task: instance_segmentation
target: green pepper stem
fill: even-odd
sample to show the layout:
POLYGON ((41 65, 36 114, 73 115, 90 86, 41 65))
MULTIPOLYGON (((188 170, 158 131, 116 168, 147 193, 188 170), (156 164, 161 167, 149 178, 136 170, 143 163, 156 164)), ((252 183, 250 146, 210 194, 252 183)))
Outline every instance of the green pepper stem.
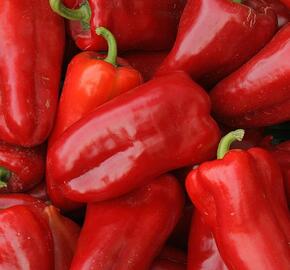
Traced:
POLYGON ((242 0, 233 0, 234 3, 238 3, 241 4, 242 0))
POLYGON ((224 136, 221 140, 218 147, 217 154, 217 159, 222 159, 225 155, 230 149, 231 144, 235 141, 242 141, 243 138, 245 134, 245 130, 241 129, 237 129, 237 130, 231 132, 224 136))
POLYGON ((4 167, 0 167, 0 188, 8 187, 7 186, 8 180, 9 180, 11 176, 11 172, 7 169, 4 167))
POLYGON ((117 56, 117 44, 116 40, 114 36, 109 30, 104 27, 98 27, 96 30, 96 34, 99 35, 100 35, 107 41, 108 47, 108 52, 107 57, 103 60, 105 61, 112 64, 112 65, 116 66, 117 56))
POLYGON ((53 11, 59 15, 69 20, 76 20, 81 21, 84 25, 89 26, 90 22, 91 12, 90 6, 86 0, 78 9, 71 9, 66 7, 62 4, 61 0, 49 0, 50 5, 53 11))

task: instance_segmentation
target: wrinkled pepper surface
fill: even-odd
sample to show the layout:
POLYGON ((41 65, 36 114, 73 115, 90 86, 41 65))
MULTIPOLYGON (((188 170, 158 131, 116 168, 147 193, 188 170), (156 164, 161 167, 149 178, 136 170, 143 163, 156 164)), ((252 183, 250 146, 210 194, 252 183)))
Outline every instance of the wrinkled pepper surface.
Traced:
POLYGON ((25 148, 18 146, 10 145, 0 140, 0 193, 15 192, 24 192, 34 187, 39 183, 40 183, 44 176, 45 164, 45 155, 43 147, 25 148))
POLYGON ((210 115, 210 104, 208 96, 202 88, 196 84, 184 72, 174 72, 165 76, 154 79, 122 95, 103 105, 77 122, 58 138, 49 150, 47 158, 47 177, 51 179, 51 189, 60 189, 66 197, 74 201, 91 202, 104 200, 119 196, 145 184, 150 180, 170 170, 192 164, 196 164, 213 157, 219 138, 220 133, 217 125, 210 115))
POLYGON ((290 54, 290 25, 288 24, 278 32, 272 40, 256 55, 248 62, 221 82, 212 90, 210 95, 213 105, 213 110, 219 120, 225 123, 229 126, 242 127, 261 127, 279 123, 290 120, 290 61, 288 61, 290 54))
POLYGON ((20 145, 28 147, 40 144, 46 140, 52 128, 55 115, 57 102, 65 38, 63 20, 52 11, 47 0, 12 0, 8 1, 3 1, 0 12, 0 57, 0 89, 1 93, 0 108, 0 140, 13 144, 20 145))
POLYGON ((178 22, 185 4, 185 0, 138 0, 122 0, 114 1, 92 0, 85 1, 79 0, 50 0, 50 4, 53 10, 62 16, 70 20, 69 25, 69 31, 77 46, 83 50, 106 50, 107 46, 105 42, 94 33, 96 28, 102 26, 110 29, 116 37, 120 50, 124 51, 133 49, 150 50, 157 50, 170 49, 174 41, 176 35, 178 22))
POLYGON ((257 0, 257 7, 253 8, 231 0, 217 0, 213 1, 203 0, 188 0, 180 21, 177 37, 174 45, 171 51, 159 68, 156 75, 161 75, 174 70, 182 70, 187 72, 196 81, 207 88, 212 86, 220 80, 228 75, 239 67, 254 55, 269 41, 276 31, 277 27, 277 19, 274 12, 267 3, 257 0))
POLYGON ((290 264, 289 242, 290 238, 290 219, 283 187, 283 178, 279 166, 272 157, 270 153, 261 148, 252 148, 246 151, 242 150, 232 150, 228 152, 230 144, 233 140, 242 138, 242 130, 237 130, 224 137, 220 144, 218 151, 218 160, 203 163, 189 174, 186 181, 187 190, 190 197, 212 232, 221 255, 225 263, 230 270, 237 269, 241 270, 288 269, 290 264))
POLYGON ((164 243, 180 217, 184 203, 183 192, 177 181, 173 176, 167 175, 163 175, 153 181, 149 184, 135 191, 124 196, 115 199, 88 205, 86 215, 85 222, 80 235, 75 256, 72 263, 71 270, 102 270, 107 269, 130 270, 145 270, 149 269, 155 257, 159 254, 164 243))

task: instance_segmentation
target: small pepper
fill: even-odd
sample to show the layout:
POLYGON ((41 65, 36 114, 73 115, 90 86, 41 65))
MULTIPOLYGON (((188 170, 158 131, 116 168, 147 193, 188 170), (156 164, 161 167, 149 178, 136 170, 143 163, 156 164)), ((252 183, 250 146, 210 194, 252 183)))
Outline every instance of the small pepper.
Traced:
POLYGON ((203 163, 188 175, 186 182, 188 194, 212 232, 221 255, 228 269, 250 270, 279 269, 288 269, 290 264, 289 248, 290 234, 290 219, 283 187, 283 178, 279 166, 272 157, 270 153, 261 148, 252 148, 246 151, 240 150, 229 150, 231 142, 237 139, 241 140, 243 136, 243 130, 238 130, 228 134, 221 140, 218 150, 218 160, 203 163))
POLYGON ((187 72, 196 81, 205 87, 209 88, 241 66, 260 50, 269 41, 276 31, 277 27, 277 19, 273 10, 264 2, 257 0, 257 8, 252 8, 243 4, 237 0, 217 0, 213 1, 205 0, 188 0, 180 21, 177 37, 174 46, 158 70, 156 75, 161 75, 174 70, 182 70, 187 72))
POLYGON ((43 147, 25 148, 18 146, 8 144, 4 142, 0 141, 0 193, 14 192, 24 192, 34 187, 39 183, 40 183, 44 176, 45 164, 45 155, 43 147))
POLYGON ((48 151, 47 160, 47 176, 53 183, 55 189, 60 189, 64 196, 73 201, 86 202, 100 201, 117 197, 144 185, 150 180, 170 170, 201 162, 213 157, 219 139, 220 133, 217 125, 210 115, 210 105, 208 97, 205 91, 191 80, 184 72, 174 72, 165 76, 154 79, 122 95, 103 105, 73 125, 59 137, 48 151))
POLYGON ((0 140, 13 144, 30 147, 40 144, 46 140, 52 128, 56 110, 58 95, 65 38, 63 20, 52 11, 47 0, 10 0, 8 1, 2 1, 0 12, 0 41, 0 87, 1 91, 0 112, 0 140))
POLYGON ((285 121, 290 120, 290 61, 287 60, 290 54, 290 25, 288 24, 278 32, 272 40, 256 55, 248 62, 221 82, 212 90, 210 94, 213 106, 213 110, 217 118, 222 122, 229 126, 240 127, 262 127, 280 123, 285 121))
POLYGON ((116 1, 88 0, 87 1, 79 0, 70 1, 66 0, 49 0, 52 9, 61 16, 69 20, 69 30, 78 47, 82 50, 96 50, 94 51, 106 50, 106 43, 94 33, 96 28, 102 26, 110 29, 117 39, 118 44, 121 51, 134 50, 138 49, 143 50, 158 50, 169 49, 172 45, 176 35, 178 22, 185 4, 186 0, 120 0, 116 1))
POLYGON ((103 270, 107 269, 130 270, 148 270, 156 256, 160 253, 161 249, 170 233, 176 224, 181 214, 184 202, 183 193, 177 181, 173 176, 167 175, 163 175, 153 181, 149 184, 137 190, 122 197, 93 204, 88 204, 84 226, 83 226, 78 243, 76 252, 70 270, 103 270))

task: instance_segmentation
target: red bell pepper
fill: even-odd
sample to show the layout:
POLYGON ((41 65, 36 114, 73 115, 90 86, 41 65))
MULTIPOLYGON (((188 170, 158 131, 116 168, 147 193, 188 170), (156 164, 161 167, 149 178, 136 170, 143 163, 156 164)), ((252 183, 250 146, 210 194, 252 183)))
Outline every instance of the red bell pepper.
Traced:
POLYGON ((0 238, 5 239, 5 232, 7 235, 6 240, 7 244, 6 248, 10 246, 15 249, 9 252, 9 248, 2 258, 0 254, 0 268, 7 269, 22 269, 27 265, 31 269, 41 269, 68 270, 70 266, 75 249, 80 229, 78 225, 67 218, 60 215, 57 209, 51 205, 49 206, 37 199, 25 194, 4 194, 0 196, 0 218, 1 222, 0 229, 0 238), (6 230, 4 226, 15 228, 15 232, 6 230), (20 241, 18 245, 15 244, 14 240, 20 241), (4 228, 1 232, 1 224, 4 228), (13 233, 17 237, 13 239, 13 233), (42 236, 39 236, 40 229, 42 236), (8 214, 8 219, 4 217, 8 214), (26 257, 25 261, 22 259, 26 257), (4 264, 7 268, 3 267, 4 264))
POLYGON ((8 144, 0 141, 0 193, 15 192, 23 192, 28 190, 32 188, 38 184, 43 179, 44 175, 45 165, 45 161, 44 152, 42 147, 29 148, 25 148, 18 146, 8 144))
MULTIPOLYGON (((108 54, 106 58, 102 57, 98 54, 94 52, 83 52, 74 57, 68 68, 67 75, 65 81, 64 86, 60 100, 56 121, 53 131, 49 139, 49 148, 57 138, 73 124, 95 109, 100 105, 113 98, 137 86, 142 83, 142 76, 138 71, 130 67, 123 59, 117 58, 117 45, 114 36, 107 29, 100 27, 96 31, 105 38, 109 45, 108 54)), ((62 193, 48 176, 46 179, 49 194, 53 204, 62 208, 79 208, 82 206, 63 197, 62 193)))
POLYGON ((120 50, 125 51, 134 49, 149 50, 158 50, 169 49, 172 45, 176 35, 178 22, 185 4, 185 0, 138 0, 122 0, 114 1, 92 0, 84 1, 80 0, 68 1, 55 0, 50 0, 50 4, 53 10, 60 15, 70 20, 69 25, 70 33, 79 48, 83 50, 94 50, 98 51, 107 49, 106 43, 94 33, 96 28, 102 26, 110 29, 117 39, 120 50))
POLYGON ((69 65, 60 100, 54 129, 49 140, 49 144, 52 144, 54 140, 60 136, 66 129, 79 120, 85 115, 92 111, 100 105, 120 94, 129 90, 141 84, 142 80, 141 74, 136 70, 127 65, 125 61, 121 59, 117 59, 117 46, 115 38, 110 31, 102 27, 96 29, 96 32, 107 40, 108 44, 108 54, 106 58, 99 56, 101 55, 91 51, 81 53, 75 56, 69 65))
POLYGON ((217 248, 215 240, 211 231, 208 225, 204 222, 203 218, 198 211, 195 211, 192 221, 191 228, 190 237, 188 245, 188 266, 187 270, 228 270, 228 269, 220 255, 218 248, 217 248))
POLYGON ((47 138, 53 125, 57 102, 62 60, 64 47, 64 27, 62 19, 52 12, 47 0, 11 0, 7 1, 3 1, 0 12, 0 41, 0 87, 1 91, 0 112, 0 140, 10 143, 29 147, 40 144, 47 138))
POLYGON ((130 51, 121 55, 130 63, 130 65, 141 73, 143 78, 145 82, 150 80, 153 76, 156 71, 167 55, 169 51, 158 51, 156 52, 152 51, 148 52, 134 51, 130 51))
POLYGON ((208 97, 204 90, 196 84, 183 72, 175 72, 159 78, 154 79, 122 95, 103 105, 76 123, 58 138, 49 150, 47 157, 47 176, 54 185, 56 189, 60 189, 66 197, 73 201, 88 202, 100 201, 119 196, 142 186, 150 180, 163 173, 176 168, 198 163, 213 157, 215 148, 219 139, 219 128, 210 116, 210 105, 208 97))
POLYGON ((147 270, 160 251, 164 243, 177 222, 181 214, 184 202, 183 193, 178 183, 175 178, 169 175, 165 175, 156 179, 146 186, 122 197, 106 201, 93 204, 88 204, 85 222, 81 232, 76 251, 70 270, 94 270, 112 269, 125 270, 147 270))
MULTIPOLYGON (((280 28, 286 24, 290 21, 290 10, 279 0, 261 0, 263 1, 269 5, 275 12, 277 16, 278 24, 278 28, 280 28)), ((258 2, 255 0, 242 0, 242 3, 251 7, 256 8, 254 9, 258 8, 259 2, 258 2)))
POLYGON ((211 92, 211 97, 213 105, 213 109, 218 119, 230 126, 255 127, 260 127, 280 123, 290 119, 290 61, 287 60, 290 54, 290 24, 281 29, 267 46, 247 63, 218 84, 211 92))
POLYGON ((286 195, 288 202, 289 207, 290 205, 290 141, 285 141, 285 142, 275 145, 268 144, 266 145, 261 145, 271 152, 275 159, 279 164, 282 171, 284 178, 284 182, 286 195))
POLYGON ((276 31, 277 27, 277 19, 273 10, 266 4, 262 1, 256 0, 258 8, 254 9, 239 3, 241 1, 225 0, 217 0, 213 1, 205 0, 188 0, 180 21, 177 37, 174 46, 169 54, 158 70, 157 74, 161 75, 174 70, 182 70, 190 74, 192 78, 203 86, 210 87, 234 71, 254 55, 269 41, 276 31))
POLYGON ((288 269, 290 264, 289 248, 290 234, 290 219, 283 188, 283 178, 279 166, 272 157, 270 153, 260 148, 252 148, 247 151, 239 150, 232 150, 227 153, 231 142, 236 139, 242 139, 242 130, 237 130, 224 137, 220 144, 218 151, 218 160, 204 163, 190 173, 186 181, 187 190, 193 202, 213 234, 222 258, 229 269, 249 270, 280 269, 288 269))
POLYGON ((1 243, 0 248, 0 269, 38 269, 49 270, 54 269, 54 260, 52 236, 51 232, 49 230, 47 223, 36 215, 31 208, 19 205, 4 210, 0 210, 0 239, 1 243))

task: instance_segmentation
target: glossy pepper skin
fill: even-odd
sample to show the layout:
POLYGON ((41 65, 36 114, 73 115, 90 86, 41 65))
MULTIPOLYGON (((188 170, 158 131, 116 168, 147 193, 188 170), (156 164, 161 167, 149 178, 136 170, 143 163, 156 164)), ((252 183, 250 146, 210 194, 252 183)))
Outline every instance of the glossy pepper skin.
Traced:
POLYGON ((290 9, 290 0, 279 0, 283 3, 290 9))
MULTIPOLYGON (((47 205, 42 201, 25 194, 4 194, 0 196, 0 218, 8 213, 13 213, 12 217, 14 221, 19 223, 24 228, 17 228, 16 233, 7 232, 7 245, 11 243, 14 248, 14 252, 9 253, 2 261, 3 265, 9 264, 9 268, 2 269, 26 269, 29 264, 31 269, 43 269, 68 270, 70 266, 75 249, 80 230, 79 226, 68 218, 62 216, 56 208, 51 205, 47 205), (33 230, 41 230, 34 224, 41 224, 42 234, 46 236, 40 240, 36 239, 35 242, 29 242, 31 237, 28 233, 34 236, 38 236, 38 232, 33 230), (19 247, 12 242, 15 233, 19 242, 19 247), (49 264, 45 258, 41 258, 45 255, 39 254, 38 248, 47 256, 49 255, 49 264), (26 264, 20 257, 27 256, 26 264), (40 268, 35 268, 37 263, 41 263, 40 268), (24 241, 33 246, 26 247, 24 241), (20 223, 14 216, 19 216, 20 223), (21 239, 23 230, 23 239, 21 239), (15 255, 18 259, 15 260, 15 255)), ((13 225, 5 223, 1 226, 13 226, 13 225)))
POLYGON ((289 242, 290 236, 290 219, 283 188, 283 179, 279 166, 272 157, 270 153, 260 148, 252 148, 247 151, 239 150, 232 150, 225 154, 221 155, 222 151, 218 154, 219 160, 204 163, 190 173, 186 181, 187 190, 193 202, 212 231, 222 258, 229 269, 247 270, 252 269, 288 269, 290 264, 289 242), (276 243, 274 245, 268 243, 276 243))
POLYGON ((196 81, 207 88, 212 86, 235 70, 257 53, 271 38, 274 34, 277 28, 277 18, 273 11, 268 5, 261 1, 257 0, 257 8, 254 9, 242 4, 229 0, 216 0, 212 1, 204 0, 188 0, 180 21, 177 37, 174 46, 158 70, 156 75, 161 75, 174 70, 182 70, 186 72, 196 81))
POLYGON ((213 110, 219 120, 225 123, 229 126, 246 127, 262 127, 280 123, 290 119, 290 62, 288 61, 290 53, 290 25, 288 24, 278 32, 272 40, 256 55, 248 62, 221 82, 212 90, 210 94, 213 105, 213 110))
POLYGON ((0 140, 0 193, 17 192, 23 192, 27 191, 37 185, 42 180, 44 176, 45 164, 45 155, 43 147, 25 148, 18 146, 10 145, 0 140))
POLYGON ((62 19, 51 11, 49 4, 47 0, 12 0, 10 1, 4 1, 0 11, 0 40, 5 41, 0 43, 0 88, 1 92, 0 109, 0 140, 13 144, 29 147, 40 144, 46 140, 53 125, 57 102, 62 60, 64 47, 64 27, 62 19))
POLYGON ((203 218, 197 210, 195 212, 192 219, 190 236, 188 244, 188 266, 187 270, 197 270, 195 269, 204 270, 229 270, 221 257, 214 238, 209 226, 205 222, 203 218))
POLYGON ((56 0, 50 0, 50 4, 53 10, 62 16, 70 20, 69 25, 70 34, 75 41, 77 46, 82 50, 96 50, 94 51, 106 50, 107 47, 105 42, 95 34, 95 28, 102 26, 111 30, 116 37, 121 51, 134 50, 138 49, 143 50, 161 50, 171 48, 175 38, 180 17, 185 4, 185 0, 142 0, 138 1, 134 0, 119 0, 115 1, 99 0, 91 0, 87 1, 75 0, 68 0, 64 1, 56 0))
POLYGON ((203 89, 195 83, 183 72, 175 72, 163 77, 154 79, 126 93, 103 105, 70 127, 54 144, 48 151, 47 162, 47 175, 52 181, 53 189, 61 189, 65 197, 75 201, 86 202, 91 202, 104 200, 119 196, 145 184, 150 180, 172 169, 198 163, 213 157, 215 148, 219 139, 219 130, 215 122, 210 116, 210 103, 207 95, 203 89))
POLYGON ((54 129, 49 139, 49 144, 52 144, 54 140, 60 136, 68 127, 99 106, 109 100, 139 85, 143 82, 141 74, 139 72, 128 65, 126 65, 124 60, 119 59, 117 64, 117 46, 115 38, 107 29, 100 27, 96 31, 107 40, 109 47, 108 56, 105 58, 99 56, 101 55, 93 51, 83 52, 76 55, 68 66, 67 72, 60 100, 56 119, 54 129))
POLYGON ((86 215, 85 222, 80 235, 75 256, 72 263, 71 270, 102 270, 107 269, 130 270, 148 270, 154 259, 159 253, 164 243, 177 222, 181 214, 184 202, 183 193, 177 181, 173 176, 167 175, 163 175, 153 181, 149 184, 135 191, 124 196, 115 199, 88 205, 86 215))
POLYGON ((122 57, 128 61, 130 65, 141 73, 144 80, 146 82, 153 78, 154 75, 160 65, 168 54, 168 51, 156 51, 158 52, 152 51, 148 52, 138 51, 130 51, 123 54, 122 53, 122 57))

